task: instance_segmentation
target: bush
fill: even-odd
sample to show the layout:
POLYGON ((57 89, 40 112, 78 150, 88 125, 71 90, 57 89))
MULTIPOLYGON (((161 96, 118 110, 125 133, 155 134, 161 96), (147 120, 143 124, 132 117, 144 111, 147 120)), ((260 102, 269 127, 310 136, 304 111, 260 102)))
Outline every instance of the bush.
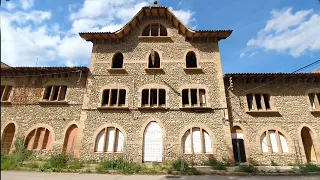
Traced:
POLYGON ((211 157, 209 160, 209 164, 213 169, 218 170, 226 170, 227 168, 226 164, 224 162, 218 161, 215 157, 211 157))
POLYGON ((172 166, 173 170, 177 171, 186 172, 188 171, 189 167, 188 163, 183 159, 178 159, 172 162, 172 166))
POLYGON ((307 163, 306 165, 302 167, 302 171, 305 172, 320 172, 320 167, 316 165, 311 163, 307 163))
POLYGON ((62 169, 67 167, 67 164, 68 160, 66 155, 62 154, 56 154, 58 155, 54 155, 50 156, 50 157, 45 163, 42 168, 47 169, 53 169, 55 172, 55 169, 62 169))
POLYGON ((32 161, 28 163, 25 165, 28 169, 29 168, 36 169, 40 167, 39 163, 32 161))
POLYGON ((257 168, 252 165, 241 165, 238 167, 238 171, 241 172, 245 172, 255 174, 257 174, 259 171, 257 168))
POLYGON ((116 158, 118 159, 105 160, 101 161, 96 169, 98 173, 105 173, 109 171, 107 170, 119 170, 123 173, 125 174, 129 174, 136 173, 141 171, 141 165, 138 165, 140 164, 125 161, 123 158, 116 158))

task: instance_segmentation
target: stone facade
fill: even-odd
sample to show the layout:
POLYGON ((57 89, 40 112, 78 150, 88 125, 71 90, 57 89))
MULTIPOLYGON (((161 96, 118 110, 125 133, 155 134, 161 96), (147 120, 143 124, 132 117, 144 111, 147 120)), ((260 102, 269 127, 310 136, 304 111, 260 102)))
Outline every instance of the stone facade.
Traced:
MULTIPOLYGON (((33 150, 38 157, 48 157, 48 154, 62 152, 68 141, 69 126, 76 125, 77 129, 70 134, 77 132, 77 136, 72 145, 75 155, 85 160, 96 160, 102 158, 122 157, 137 162, 144 162, 144 141, 146 129, 151 122, 156 122, 161 128, 163 144, 162 149, 162 162, 169 161, 182 157, 195 164, 204 165, 209 157, 214 156, 220 159, 229 159, 233 161, 232 126, 239 126, 243 131, 246 157, 261 163, 269 162, 271 158, 280 164, 296 163, 297 158, 305 162, 302 140, 299 134, 304 126, 310 128, 316 149, 320 149, 320 135, 319 116, 311 113, 307 93, 307 89, 319 91, 319 83, 273 83, 256 90, 270 93, 272 97, 272 107, 276 107, 277 115, 265 113, 251 114, 246 113, 246 105, 245 94, 241 91, 255 87, 255 83, 237 83, 233 90, 228 89, 227 78, 223 78, 218 40, 200 42, 188 41, 173 22, 168 19, 152 19, 144 18, 122 41, 115 43, 110 43, 103 41, 94 41, 90 66, 90 73, 82 75, 76 73, 66 78, 55 76, 29 76, 21 77, 1 76, 1 85, 9 85, 13 87, 8 102, 2 102, 1 111, 1 132, 2 142, 6 137, 6 127, 12 122, 15 126, 15 133, 12 142, 19 136, 26 138, 35 128, 42 127, 50 131, 51 135, 51 144, 44 150, 33 150), (288 141, 289 153, 261 153, 260 137, 269 127, 282 133, 288 141), (205 131, 209 136, 211 151, 191 154, 184 153, 184 134, 192 128, 198 128, 205 131), (112 127, 120 131, 124 139, 123 152, 96 152, 97 138, 102 130, 112 127), (186 109, 182 108, 182 92, 183 88, 205 88, 206 108, 196 108, 186 109), (142 90, 146 88, 161 88, 166 90, 165 108, 141 108, 142 90), (104 89, 126 89, 125 105, 120 108, 101 108, 104 89), (159 23, 166 28, 170 41, 144 41, 138 38, 146 26, 151 23, 159 23), (66 104, 41 103, 47 85, 64 85, 68 87, 66 97, 66 104), (148 58, 152 48, 160 55, 160 69, 153 70, 148 68, 148 58), (189 51, 196 53, 197 67, 196 71, 186 71, 186 56, 189 51), (114 71, 111 67, 113 57, 116 52, 122 52, 124 62, 122 71, 114 71), (299 152, 295 151, 299 147, 299 152)), ((320 159, 318 150, 316 154, 318 164, 320 159)))

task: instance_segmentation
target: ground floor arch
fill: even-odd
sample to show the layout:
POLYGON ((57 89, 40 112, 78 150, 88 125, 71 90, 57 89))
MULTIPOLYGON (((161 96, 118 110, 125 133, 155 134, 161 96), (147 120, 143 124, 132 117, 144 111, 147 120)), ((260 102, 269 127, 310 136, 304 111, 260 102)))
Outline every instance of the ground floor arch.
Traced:
POLYGON ((316 154, 314 145, 313 140, 311 134, 311 130, 307 127, 303 127, 301 130, 301 137, 304 149, 307 162, 316 162, 316 154))
POLYGON ((77 138, 78 130, 78 126, 74 124, 72 124, 67 130, 65 135, 63 147, 62 151, 65 153, 72 153, 76 150, 77 146, 77 138))
POLYGON ((9 153, 13 145, 13 141, 16 129, 15 125, 13 124, 15 123, 9 123, 5 128, 2 135, 1 146, 1 152, 8 153, 9 153))
POLYGON ((162 162, 163 160, 163 137, 162 130, 160 126, 157 122, 153 121, 149 123, 145 129, 143 139, 143 162, 162 162))
POLYGON ((234 159, 236 163, 239 163, 246 162, 246 156, 245 147, 243 131, 239 126, 234 126, 231 131, 232 135, 232 141, 233 149, 234 159))

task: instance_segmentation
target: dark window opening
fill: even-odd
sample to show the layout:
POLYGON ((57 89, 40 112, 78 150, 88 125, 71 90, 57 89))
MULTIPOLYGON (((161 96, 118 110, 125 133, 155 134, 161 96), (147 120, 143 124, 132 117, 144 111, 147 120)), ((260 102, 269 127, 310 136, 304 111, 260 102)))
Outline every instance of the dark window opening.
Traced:
POLYGON ((1 101, 8 101, 9 99, 10 94, 12 89, 12 86, 1 86, 1 101))
POLYGON ((164 89, 159 89, 159 105, 165 105, 166 103, 166 93, 164 89))
POLYGON ((157 106, 157 89, 151 89, 150 92, 150 106, 157 106))
POLYGON ((270 109, 270 101, 269 103, 270 99, 270 98, 268 94, 263 94, 263 96, 265 104, 266 109, 270 109))
POLYGON ((54 86, 53 89, 53 95, 52 100, 58 100, 59 86, 54 86))
POLYGON ((157 52, 153 52, 155 53, 154 62, 154 64, 152 63, 151 54, 149 56, 148 68, 160 68, 160 58, 158 53, 157 52))
POLYGON ((197 93, 197 89, 191 89, 191 105, 197 105, 198 104, 197 93))
POLYGON ((185 105, 189 105, 189 90, 187 89, 183 89, 182 92, 182 104, 185 105))
POLYGON ((160 36, 167 36, 167 32, 166 28, 161 25, 160 26, 160 36))
POLYGON ((149 100, 148 102, 149 93, 149 89, 145 89, 143 90, 142 91, 142 105, 148 105, 148 104, 149 100))
POLYGON ((103 93, 102 101, 102 105, 108 105, 109 100, 109 96, 110 90, 108 89, 106 90, 104 90, 103 93))
POLYGON ((261 102, 261 95, 259 94, 255 94, 255 98, 257 107, 257 109, 262 109, 261 102))
POLYGON ((320 104, 320 93, 316 94, 316 95, 318 99, 318 103, 320 104))
POLYGON ((206 106, 206 101, 205 90, 203 89, 199 89, 199 96, 200 102, 200 106, 206 106))
POLYGON ((111 100, 110 105, 112 106, 117 104, 118 90, 116 89, 112 89, 111 92, 111 100))
POLYGON ((45 91, 43 99, 48 100, 49 100, 52 89, 52 86, 48 86, 45 91))
POLYGON ((159 24, 152 24, 147 26, 146 26, 142 33, 142 36, 167 36, 167 31, 165 27, 163 25, 159 24))
POLYGON ((197 61, 196 56, 194 52, 191 51, 187 53, 186 58, 186 67, 189 68, 196 68, 197 66, 197 61))
POLYGON ((150 34, 150 25, 149 25, 143 30, 142 35, 143 36, 150 36, 149 32, 150 34))
POLYGON ((60 100, 65 100, 65 98, 67 90, 67 86, 61 86, 60 95, 59 101, 60 100))
POLYGON ((119 105, 125 105, 126 94, 126 90, 122 89, 120 89, 119 94, 119 105))
POLYGON ((119 52, 120 53, 116 53, 113 58, 112 63, 112 68, 123 68, 123 54, 119 52))
POLYGON ((249 94, 245 97, 247 97, 247 101, 249 110, 253 110, 254 109, 253 104, 253 98, 252 94, 249 94))
POLYGON ((151 26, 151 36, 158 36, 159 32, 158 33, 159 29, 159 25, 158 24, 154 24, 152 25, 151 26))

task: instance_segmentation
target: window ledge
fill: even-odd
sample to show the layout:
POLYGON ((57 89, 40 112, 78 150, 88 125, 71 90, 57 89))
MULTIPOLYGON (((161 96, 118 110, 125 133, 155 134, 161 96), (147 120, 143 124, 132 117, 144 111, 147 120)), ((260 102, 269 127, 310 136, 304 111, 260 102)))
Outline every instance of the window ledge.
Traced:
POLYGON ((196 68, 183 68, 185 72, 190 73, 199 72, 203 72, 203 69, 198 67, 196 68))
POLYGON ((69 103, 66 101, 39 101, 39 104, 44 105, 66 105, 69 103))
POLYGON ((96 108, 99 110, 127 110, 130 108, 126 106, 101 106, 96 108))
POLYGON ((314 109, 310 111, 312 114, 320 114, 320 109, 314 109))
POLYGON ((195 107, 180 107, 181 110, 209 110, 213 108, 210 107, 203 107, 199 106, 201 107, 197 106, 193 106, 195 107))
POLYGON ((252 110, 250 111, 246 111, 247 114, 279 114, 279 111, 273 110, 258 110, 260 111, 256 110, 252 110))
POLYGON ((172 40, 171 36, 138 36, 138 39, 142 41, 168 41, 172 42, 172 40))
POLYGON ((10 105, 13 104, 9 101, 1 101, 1 105, 10 105))
POLYGON ((165 110, 170 109, 166 107, 156 106, 145 106, 143 107, 138 107, 139 110, 165 110))
POLYGON ((94 154, 123 154, 123 152, 98 152, 94 151, 94 154))
POLYGON ((155 72, 156 73, 160 73, 164 72, 163 69, 164 68, 145 68, 145 70, 147 73, 151 73, 155 72))
POLYGON ((126 69, 124 68, 109 68, 106 70, 110 73, 127 73, 126 69))

